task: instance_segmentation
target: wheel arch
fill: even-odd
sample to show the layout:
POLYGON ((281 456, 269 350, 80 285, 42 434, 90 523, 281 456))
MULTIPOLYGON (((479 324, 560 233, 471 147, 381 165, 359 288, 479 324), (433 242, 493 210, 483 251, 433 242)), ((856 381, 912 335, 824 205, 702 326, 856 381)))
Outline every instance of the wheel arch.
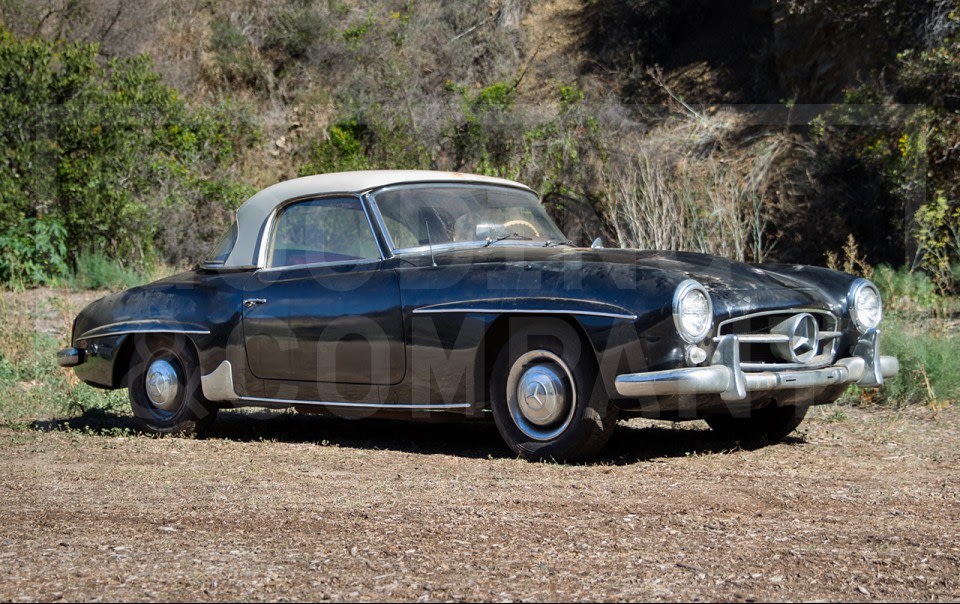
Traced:
POLYGON ((191 347, 199 360, 200 349, 193 337, 189 334, 178 332, 148 331, 127 334, 116 352, 114 359, 112 383, 114 388, 124 388, 129 387, 129 377, 131 362, 137 346, 138 341, 148 343, 153 339, 164 337, 182 338, 191 347))
POLYGON ((593 342, 583 324, 572 314, 540 314, 533 312, 529 313, 504 313, 497 316, 487 328, 478 348, 477 362, 475 366, 476 401, 488 408, 491 400, 490 384, 494 365, 500 352, 507 344, 512 332, 512 328, 540 321, 546 322, 557 321, 567 324, 574 329, 581 341, 582 350, 591 355, 595 362, 599 362, 593 342))

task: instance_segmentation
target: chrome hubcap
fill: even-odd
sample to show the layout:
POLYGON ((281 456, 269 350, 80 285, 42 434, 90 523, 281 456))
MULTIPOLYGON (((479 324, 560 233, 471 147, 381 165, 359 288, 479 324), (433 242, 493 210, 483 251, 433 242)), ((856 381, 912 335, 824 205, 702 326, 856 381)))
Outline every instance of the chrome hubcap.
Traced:
POLYGON ((166 360, 161 359, 153 362, 149 367, 145 378, 146 393, 149 400, 156 408, 166 411, 171 411, 175 410, 180 387, 177 372, 173 364, 166 360))
POLYGON ((519 357, 511 369, 507 382, 508 407, 515 424, 525 435, 537 440, 550 440, 563 432, 572 421, 576 406, 576 400, 572 375, 561 358, 549 351, 535 349, 519 357))
POLYGON ((529 368, 521 375, 517 389, 517 396, 519 408, 524 417, 538 426, 546 426, 557 420, 564 410, 566 393, 561 377, 552 365, 536 365, 529 368))

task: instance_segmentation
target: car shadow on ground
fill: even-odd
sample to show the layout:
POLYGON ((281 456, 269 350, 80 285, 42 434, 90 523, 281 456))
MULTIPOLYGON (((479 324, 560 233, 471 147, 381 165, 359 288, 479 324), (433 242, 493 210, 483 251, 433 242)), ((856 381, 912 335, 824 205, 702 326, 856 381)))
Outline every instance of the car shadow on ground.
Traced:
MULTIPOLYGON (((325 416, 278 412, 225 411, 221 413, 206 438, 243 442, 314 443, 319 445, 372 450, 384 450, 431 455, 449 455, 478 459, 505 459, 515 457, 502 441, 492 421, 429 423, 376 419, 357 420, 325 416)), ((786 446, 806 444, 802 436, 790 436, 779 443, 737 441, 717 435, 707 428, 685 427, 681 429, 671 422, 645 423, 641 425, 621 423, 600 456, 583 465, 627 465, 659 459, 703 455, 718 455, 751 450, 775 444, 786 446)), ((132 417, 93 409, 76 418, 35 421, 30 426, 37 431, 70 431, 102 436, 141 435, 145 438, 152 437, 139 430, 132 417)))

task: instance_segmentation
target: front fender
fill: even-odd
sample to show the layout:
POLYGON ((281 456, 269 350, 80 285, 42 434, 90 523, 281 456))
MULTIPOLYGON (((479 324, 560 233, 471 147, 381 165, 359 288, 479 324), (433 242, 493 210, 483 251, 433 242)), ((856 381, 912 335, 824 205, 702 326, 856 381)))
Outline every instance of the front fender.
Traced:
POLYGON ((76 375, 91 385, 107 388, 117 388, 125 386, 125 376, 133 350, 134 337, 161 333, 185 336, 197 350, 202 375, 214 371, 227 357, 228 349, 242 352, 241 314, 242 288, 249 275, 241 273, 219 274, 198 270, 184 273, 160 281, 107 296, 88 305, 78 316, 73 325, 72 342, 75 347, 84 351, 85 361, 75 367, 76 375))

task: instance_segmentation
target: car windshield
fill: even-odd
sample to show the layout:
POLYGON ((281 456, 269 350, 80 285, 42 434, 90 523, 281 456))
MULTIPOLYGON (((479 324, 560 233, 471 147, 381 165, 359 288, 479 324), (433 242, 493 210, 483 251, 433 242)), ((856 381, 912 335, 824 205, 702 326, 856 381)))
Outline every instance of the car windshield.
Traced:
POLYGON ((374 202, 382 217, 395 251, 433 245, 478 243, 486 245, 496 241, 547 242, 562 242, 566 239, 541 206, 536 195, 531 192, 506 187, 438 184, 395 187, 382 190, 373 194, 374 202))

